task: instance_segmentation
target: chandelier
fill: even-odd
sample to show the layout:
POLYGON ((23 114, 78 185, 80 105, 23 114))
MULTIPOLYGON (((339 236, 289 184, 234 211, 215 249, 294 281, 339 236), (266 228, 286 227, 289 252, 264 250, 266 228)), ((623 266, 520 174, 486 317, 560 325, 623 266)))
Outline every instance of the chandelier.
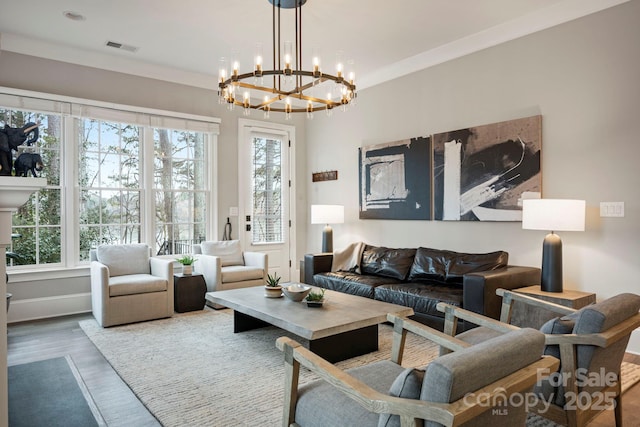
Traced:
POLYGON ((314 54, 310 62, 311 70, 305 70, 303 65, 302 44, 302 7, 308 0, 267 0, 272 4, 273 64, 272 69, 264 69, 261 45, 257 46, 254 58, 254 69, 247 73, 239 74, 239 62, 235 59, 229 65, 223 57, 219 73, 219 102, 232 109, 236 106, 243 107, 245 115, 249 115, 252 109, 263 111, 266 119, 270 112, 283 112, 289 120, 291 113, 306 113, 308 118, 312 118, 314 112, 325 110, 329 116, 333 109, 342 106, 345 110, 347 105, 354 103, 356 96, 353 70, 346 79, 341 58, 337 58, 335 75, 329 74, 321 69, 319 55, 314 54), (285 41, 281 50, 281 9, 295 9, 295 42, 285 41), (226 69, 230 65, 232 70, 226 69))

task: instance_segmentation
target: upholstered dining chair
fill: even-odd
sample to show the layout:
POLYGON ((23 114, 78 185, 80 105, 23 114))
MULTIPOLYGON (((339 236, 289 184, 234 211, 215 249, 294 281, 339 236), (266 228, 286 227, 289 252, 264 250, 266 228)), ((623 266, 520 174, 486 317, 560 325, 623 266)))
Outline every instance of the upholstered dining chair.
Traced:
MULTIPOLYGON (((207 287, 207 292, 263 285, 268 275, 268 254, 258 252, 243 252, 239 240, 230 240, 228 241, 207 241, 193 245, 193 253, 197 256, 197 261, 194 265, 194 271, 203 274, 207 287)), ((223 306, 207 301, 207 305, 216 308, 224 308, 223 306)))
POLYGON ((91 293, 93 314, 99 324, 105 327, 173 316, 174 305, 173 260, 150 257, 150 247, 144 244, 124 244, 122 245, 101 245, 90 252, 91 266, 91 293))
POLYGON ((539 330, 545 334, 545 354, 560 358, 560 370, 552 376, 552 381, 545 380, 536 385, 534 392, 541 397, 539 404, 531 407, 530 411, 564 426, 585 426, 604 409, 614 408, 616 425, 621 426, 622 418, 620 369, 623 357, 632 331, 640 326, 640 296, 628 293, 621 294, 577 310, 509 291, 498 289, 497 294, 503 297, 503 302, 500 322, 441 302, 437 309, 445 313, 445 333, 452 336, 458 318, 481 326, 459 334, 455 337, 470 344, 481 343, 498 335, 520 329, 510 324, 515 301, 554 312, 559 315, 545 323, 539 330))
POLYGON ((557 369, 558 359, 542 355, 544 335, 534 329, 524 329, 498 336, 484 343, 473 346, 415 321, 390 315, 386 317, 394 326, 391 358, 348 370, 343 370, 328 362, 288 337, 280 337, 275 344, 284 353, 285 367, 285 386, 283 426, 315 427, 338 426, 418 426, 425 420, 427 426, 483 426, 502 427, 524 425, 526 417, 525 405, 515 395, 529 393, 540 376, 557 369), (401 364, 408 331, 417 334, 453 351, 434 360, 423 369, 404 368, 401 364), (301 365, 310 370, 321 379, 297 386, 301 365))

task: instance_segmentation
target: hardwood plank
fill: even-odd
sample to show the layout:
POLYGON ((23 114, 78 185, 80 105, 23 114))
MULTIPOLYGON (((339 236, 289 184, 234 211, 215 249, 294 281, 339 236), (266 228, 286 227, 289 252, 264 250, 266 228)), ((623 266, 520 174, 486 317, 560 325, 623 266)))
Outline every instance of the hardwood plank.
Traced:
POLYGON ((90 313, 70 316, 26 322, 8 325, 8 366, 67 355, 71 355, 90 393, 103 417, 109 426, 126 426, 155 427, 161 425, 138 399, 79 327, 78 321, 93 318, 90 313))

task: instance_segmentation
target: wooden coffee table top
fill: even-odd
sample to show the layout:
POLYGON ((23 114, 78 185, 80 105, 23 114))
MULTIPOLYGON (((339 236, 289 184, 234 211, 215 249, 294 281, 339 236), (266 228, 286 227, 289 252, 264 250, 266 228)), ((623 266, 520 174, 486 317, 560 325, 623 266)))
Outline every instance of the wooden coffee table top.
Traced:
POLYGON ((326 290, 324 306, 320 308, 308 308, 305 303, 292 301, 284 296, 280 298, 266 298, 263 286, 252 287, 229 290, 209 292, 205 295, 207 300, 233 309, 242 313, 261 320, 306 339, 313 340, 385 322, 387 313, 392 313, 401 316, 409 316, 414 314, 412 308, 379 301, 367 298, 326 290))

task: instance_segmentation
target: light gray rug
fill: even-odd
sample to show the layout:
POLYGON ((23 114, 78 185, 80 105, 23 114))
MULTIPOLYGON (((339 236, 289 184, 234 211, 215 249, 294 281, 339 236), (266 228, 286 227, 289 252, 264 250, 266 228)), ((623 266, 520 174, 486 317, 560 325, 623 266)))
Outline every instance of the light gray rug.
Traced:
MULTIPOLYGON (((275 327, 270 327, 234 334, 232 329, 233 319, 231 310, 207 310, 178 314, 172 318, 103 329, 93 320, 80 321, 80 326, 131 389, 164 426, 276 426, 281 424, 283 398, 284 364, 281 352, 275 348, 275 339, 283 335, 293 336, 275 327)), ((408 367, 423 366, 438 356, 438 347, 430 341, 408 334, 403 365, 408 367)), ((390 326, 380 325, 380 351, 337 363, 340 368, 345 369, 389 358, 391 346, 392 331, 390 326)), ((622 377, 624 389, 640 380, 640 366, 623 363, 622 377)), ((556 425, 536 416, 528 421, 528 427, 550 427, 556 425)), ((302 367, 300 384, 316 378, 302 367)))
MULTIPOLYGON (((177 314, 172 318, 103 329, 93 320, 80 321, 81 327, 131 389, 164 426, 276 426, 281 424, 283 400, 284 364, 282 354, 275 346, 275 339, 284 335, 293 336, 275 327, 264 328, 237 334, 233 334, 233 317, 230 309, 218 311, 208 310, 177 314)), ((410 335, 407 341, 403 366, 423 366, 437 356, 438 347, 432 342, 410 335)), ((383 324, 380 328, 379 351, 337 363, 340 368, 348 368, 390 358, 392 329, 383 324)), ((301 373, 301 384, 314 379, 314 375, 302 368, 301 373)))

